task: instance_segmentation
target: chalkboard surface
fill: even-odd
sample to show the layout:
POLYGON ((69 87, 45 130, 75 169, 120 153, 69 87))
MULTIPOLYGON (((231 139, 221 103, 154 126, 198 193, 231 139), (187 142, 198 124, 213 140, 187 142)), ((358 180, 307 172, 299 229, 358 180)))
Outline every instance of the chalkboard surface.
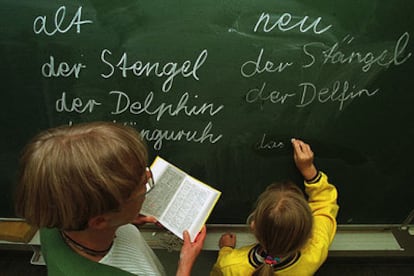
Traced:
POLYGON ((2 0, 0 12, 0 68, 1 80, 0 153, 1 217, 15 217, 12 202, 19 154, 23 146, 38 131, 57 125, 99 120, 114 121, 131 125, 139 129, 147 141, 152 160, 157 154, 220 190, 223 194, 210 218, 209 223, 243 223, 259 193, 271 182, 283 179, 301 180, 294 166, 289 138, 298 137, 310 143, 316 155, 316 164, 338 188, 340 209, 338 220, 342 224, 400 224, 414 207, 414 174, 413 169, 414 113, 413 0, 384 1, 380 0, 355 1, 337 0, 288 1, 266 0, 214 0, 88 1, 2 0))

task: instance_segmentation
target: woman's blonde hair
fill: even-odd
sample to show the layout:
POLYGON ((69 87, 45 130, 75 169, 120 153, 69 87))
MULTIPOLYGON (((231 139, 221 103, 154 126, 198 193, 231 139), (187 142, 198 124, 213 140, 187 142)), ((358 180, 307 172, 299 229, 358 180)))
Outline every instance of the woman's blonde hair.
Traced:
POLYGON ((42 132, 33 138, 23 151, 20 162, 19 182, 16 191, 16 198, 15 203, 17 215, 22 216, 28 223, 40 227, 54 227, 65 230, 81 230, 86 228, 89 219, 95 216, 118 210, 121 204, 128 198, 141 182, 147 165, 147 150, 145 144, 136 130, 130 127, 110 122, 92 122, 54 128, 42 132))
MULTIPOLYGON (((298 186, 291 182, 287 181, 270 185, 258 198, 255 209, 249 219, 254 222, 253 229, 253 233, 263 249, 268 256, 277 257, 287 256, 298 251, 303 247, 310 237, 313 223, 312 213, 302 191, 298 186)), ((257 268, 253 275, 274 275, 273 267, 267 264, 263 264, 257 268)))

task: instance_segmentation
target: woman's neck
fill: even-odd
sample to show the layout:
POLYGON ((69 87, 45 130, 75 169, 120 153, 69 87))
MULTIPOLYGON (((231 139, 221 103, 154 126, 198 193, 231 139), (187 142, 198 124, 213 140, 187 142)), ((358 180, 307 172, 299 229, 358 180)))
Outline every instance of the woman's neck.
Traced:
POLYGON ((116 229, 112 229, 98 230, 88 228, 88 229, 80 231, 62 231, 62 236, 65 241, 75 252, 88 258, 95 261, 99 261, 109 251, 111 247, 115 237, 115 233, 116 229))

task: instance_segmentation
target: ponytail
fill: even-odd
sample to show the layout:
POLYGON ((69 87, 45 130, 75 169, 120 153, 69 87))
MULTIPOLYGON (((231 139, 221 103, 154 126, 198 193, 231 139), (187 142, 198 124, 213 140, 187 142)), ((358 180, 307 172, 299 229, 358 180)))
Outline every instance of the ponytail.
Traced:
POLYGON ((274 271, 272 266, 268 264, 264 263, 263 263, 253 272, 252 276, 272 276, 274 275, 274 271))
POLYGON ((264 259, 262 264, 254 271, 252 275, 255 276, 273 276, 274 274, 274 268, 273 270, 274 265, 276 265, 281 262, 281 259, 278 257, 273 257, 269 255, 266 254, 266 256, 264 259))

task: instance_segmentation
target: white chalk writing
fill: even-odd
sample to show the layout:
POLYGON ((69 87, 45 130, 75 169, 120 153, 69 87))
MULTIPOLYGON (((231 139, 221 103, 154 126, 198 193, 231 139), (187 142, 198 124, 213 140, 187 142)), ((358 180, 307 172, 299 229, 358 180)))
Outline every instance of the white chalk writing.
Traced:
POLYGON ((213 126, 213 122, 209 122, 202 131, 201 133, 196 130, 162 130, 158 129, 150 130, 145 129, 141 130, 142 137, 148 141, 154 141, 154 149, 159 151, 162 147, 164 141, 183 141, 199 143, 203 143, 205 142, 213 144, 217 142, 222 138, 222 134, 215 135, 210 133, 213 126))
POLYGON ((95 106, 99 106, 103 103, 98 102, 94 99, 89 99, 85 101, 78 97, 73 98, 72 100, 68 100, 66 97, 66 92, 63 92, 61 98, 58 99, 55 104, 55 110, 58 112, 65 112, 69 113, 73 112, 78 113, 82 113, 87 112, 92 113, 94 110, 95 106))
POLYGON ((267 83, 263 83, 260 89, 255 88, 248 91, 245 97, 247 103, 258 103, 262 104, 266 102, 274 104, 283 104, 294 101, 296 102, 295 106, 298 108, 303 108, 312 104, 318 103, 321 104, 325 104, 329 102, 339 102, 338 110, 342 110, 345 103, 353 99, 365 96, 366 97, 374 96, 379 90, 379 88, 371 90, 359 87, 353 84, 351 85, 349 81, 338 81, 333 81, 331 85, 320 87, 313 83, 309 82, 303 82, 298 85, 298 90, 288 92, 272 90, 269 92, 265 90, 267 83))
POLYGON ((111 56, 112 52, 105 48, 101 53, 101 61, 108 66, 109 72, 105 74, 101 74, 102 77, 107 79, 114 75, 116 66, 121 72, 122 77, 126 79, 128 71, 137 77, 144 76, 150 76, 151 73, 158 77, 167 77, 162 86, 162 91, 167 92, 171 89, 175 77, 180 74, 185 78, 192 76, 195 80, 199 80, 197 72, 207 59, 208 53, 207 48, 201 51, 193 65, 190 60, 185 60, 181 66, 176 62, 168 62, 161 66, 159 62, 154 63, 139 61, 135 61, 128 65, 128 54, 124 52, 115 66, 108 60, 107 56, 111 56))
POLYGON ((241 72, 242 76, 248 78, 253 76, 257 73, 258 74, 265 72, 273 73, 271 72, 281 72, 286 69, 286 67, 290 66, 294 63, 292 62, 281 62, 278 64, 276 64, 271 61, 266 61, 262 66, 261 64, 263 52, 263 47, 260 51, 260 52, 256 61, 247 61, 241 65, 241 72), (249 71, 249 67, 251 67, 250 69, 249 71))
POLYGON ((300 32, 307 32, 312 29, 313 33, 317 34, 321 34, 329 30, 333 26, 329 25, 321 29, 318 29, 318 26, 321 22, 322 18, 320 16, 308 24, 308 20, 310 20, 309 16, 304 16, 302 19, 298 16, 293 16, 289 13, 284 13, 279 17, 263 12, 259 18, 256 24, 253 29, 254 32, 257 32, 262 23, 262 30, 265 32, 270 32, 276 28, 280 31, 284 32, 289 31, 293 29, 298 28, 300 32), (295 22, 292 22, 293 20, 299 17, 299 20, 295 22), (271 22, 273 20, 277 18, 277 21, 271 22))
POLYGON ((342 110, 345 102, 346 102, 357 97, 366 96, 370 97, 376 94, 380 89, 375 89, 371 91, 365 88, 358 88, 354 85, 351 86, 348 81, 335 81, 331 87, 318 87, 314 84, 307 82, 300 83, 299 85, 302 89, 300 92, 300 101, 297 107, 304 107, 314 102, 315 100, 320 103, 325 103, 329 101, 334 102, 339 102, 339 110, 342 110))
POLYGON ((55 68, 55 61, 53 56, 50 56, 49 61, 49 62, 43 64, 41 68, 42 77, 43 76, 48 78, 53 77, 60 77, 58 76, 67 77, 68 77, 74 74, 75 78, 79 78, 79 75, 82 68, 86 68, 86 65, 82 64, 83 63, 78 63, 71 65, 69 63, 65 62, 60 62, 55 68))
POLYGON ((259 90, 258 88, 254 88, 248 91, 246 94, 245 98, 247 103, 261 102, 265 101, 269 101, 272 103, 280 103, 282 104, 286 102, 289 97, 292 97, 296 95, 296 93, 285 93, 278 91, 274 90, 269 92, 265 90, 267 84, 268 83, 264 82, 263 83, 259 90))
MULTIPOLYGON (((404 32, 392 40, 381 42, 374 41, 359 43, 357 35, 349 34, 338 37, 333 33, 334 25, 328 23, 327 17, 286 12, 260 11, 244 22, 236 22, 230 26, 224 26, 229 32, 224 35, 243 37, 248 42, 246 47, 231 54, 210 52, 209 49, 218 49, 215 44, 206 43, 210 48, 191 42, 173 46, 192 53, 188 56, 167 56, 154 52, 155 61, 144 52, 137 52, 152 46, 137 47, 135 53, 130 46, 129 33, 122 33, 122 40, 119 49, 99 45, 94 48, 87 48, 89 59, 73 60, 74 55, 64 56, 65 50, 54 54, 47 52, 39 69, 41 76, 49 81, 65 78, 78 79, 95 73, 100 82, 110 84, 109 92, 96 98, 69 94, 69 90, 57 92, 54 100, 55 112, 76 115, 103 111, 113 119, 136 117, 143 118, 150 117, 155 126, 151 129, 143 129, 139 123, 142 137, 153 144, 154 150, 161 150, 166 142, 214 144, 222 140, 223 134, 214 120, 219 120, 225 106, 219 102, 224 98, 233 107, 234 101, 220 89, 212 95, 202 95, 200 91, 210 91, 206 88, 193 93, 195 82, 202 82, 204 70, 210 70, 209 76, 214 76, 214 82, 206 81, 215 89, 216 82, 229 90, 236 90, 238 85, 228 86, 225 82, 238 81, 244 85, 238 99, 251 106, 259 105, 265 116, 269 115, 262 109, 279 107, 284 105, 296 110, 315 105, 331 105, 341 111, 355 100, 372 97, 380 93, 380 87, 360 79, 367 79, 379 71, 404 64, 411 58, 410 33, 404 32), (199 117, 203 123, 186 129, 185 123, 177 129, 161 129, 160 124, 190 118, 199 117), (132 78, 148 79, 144 81, 137 81, 139 90, 129 94, 111 86, 115 82, 123 82, 129 87, 133 86, 132 78), (98 62, 98 66, 87 67, 86 62, 92 58, 98 62), (240 52, 246 54, 232 63, 240 52), (177 95, 162 93, 173 90, 177 95), (217 54, 213 63, 208 58, 217 54), (181 86, 185 79, 190 85, 181 86), (172 89, 179 84, 182 90, 172 89), (148 81, 151 85, 139 86, 148 81), (197 45, 197 50, 189 49, 197 45), (96 67, 100 72, 92 72, 96 67), (333 70, 343 70, 337 74, 333 70), (112 78, 116 81, 106 81, 112 78)), ((64 6, 56 6, 50 14, 36 14, 28 26, 38 39, 47 35, 47 43, 54 42, 69 34, 70 40, 89 35, 84 29, 94 23, 83 11, 82 5, 74 9, 64 6)), ((273 150, 285 147, 284 142, 273 138, 266 132, 259 135, 253 143, 256 150, 273 150)), ((142 44, 156 42, 138 36, 142 44)), ((137 25, 118 24, 132 29, 142 27, 137 25)), ((83 82, 75 84, 83 88, 83 82)), ((165 43, 161 39, 155 43, 165 43)), ((251 112, 246 109, 246 116, 251 112)), ((71 79, 64 82, 71 83, 71 79)))
MULTIPOLYGON (((393 50, 384 49, 379 53, 376 54, 371 51, 362 52, 360 51, 352 51, 346 54, 346 50, 341 50, 340 48, 342 44, 348 45, 354 41, 353 37, 346 36, 341 42, 337 42, 327 49, 321 52, 320 54, 323 64, 346 64, 355 63, 362 64, 361 70, 364 72, 368 72, 372 67, 375 64, 379 66, 388 68, 392 63, 396 66, 403 64, 411 57, 412 53, 407 51, 408 42, 410 35, 406 32, 398 38, 393 50)), ((317 42, 314 42, 303 45, 303 51, 310 60, 308 63, 303 65, 304 68, 310 67, 317 61, 317 56, 310 50, 313 48, 320 48, 321 43, 317 42)))
POLYGON ((76 32, 79 33, 81 32, 81 25, 86 24, 91 24, 94 22, 91 20, 82 20, 82 6, 79 7, 77 11, 74 15, 71 21, 66 28, 62 26, 66 15, 66 6, 62 6, 58 8, 55 14, 54 21, 54 28, 51 30, 47 30, 47 16, 40 16, 36 17, 33 23, 33 30, 35 34, 39 34, 43 33, 48 36, 52 36, 57 33, 65 33, 69 31, 74 26, 76 26, 76 32))
POLYGON ((137 101, 131 102, 130 97, 125 93, 121 91, 112 91, 108 93, 117 97, 115 109, 110 114, 117 115, 126 112, 137 115, 143 113, 150 115, 156 115, 157 122, 166 114, 170 116, 176 116, 180 114, 184 114, 188 116, 194 116, 206 114, 210 116, 214 116, 224 108, 224 106, 220 104, 217 108, 213 103, 204 103, 199 106, 195 105, 189 105, 188 102, 189 98, 189 94, 185 93, 181 96, 176 105, 171 104, 161 103, 155 107, 153 105, 154 92, 149 92, 143 103, 137 101))
POLYGON ((285 144, 281 141, 267 140, 266 133, 264 133, 261 138, 259 142, 256 145, 256 149, 263 150, 267 150, 284 148, 285 144))

